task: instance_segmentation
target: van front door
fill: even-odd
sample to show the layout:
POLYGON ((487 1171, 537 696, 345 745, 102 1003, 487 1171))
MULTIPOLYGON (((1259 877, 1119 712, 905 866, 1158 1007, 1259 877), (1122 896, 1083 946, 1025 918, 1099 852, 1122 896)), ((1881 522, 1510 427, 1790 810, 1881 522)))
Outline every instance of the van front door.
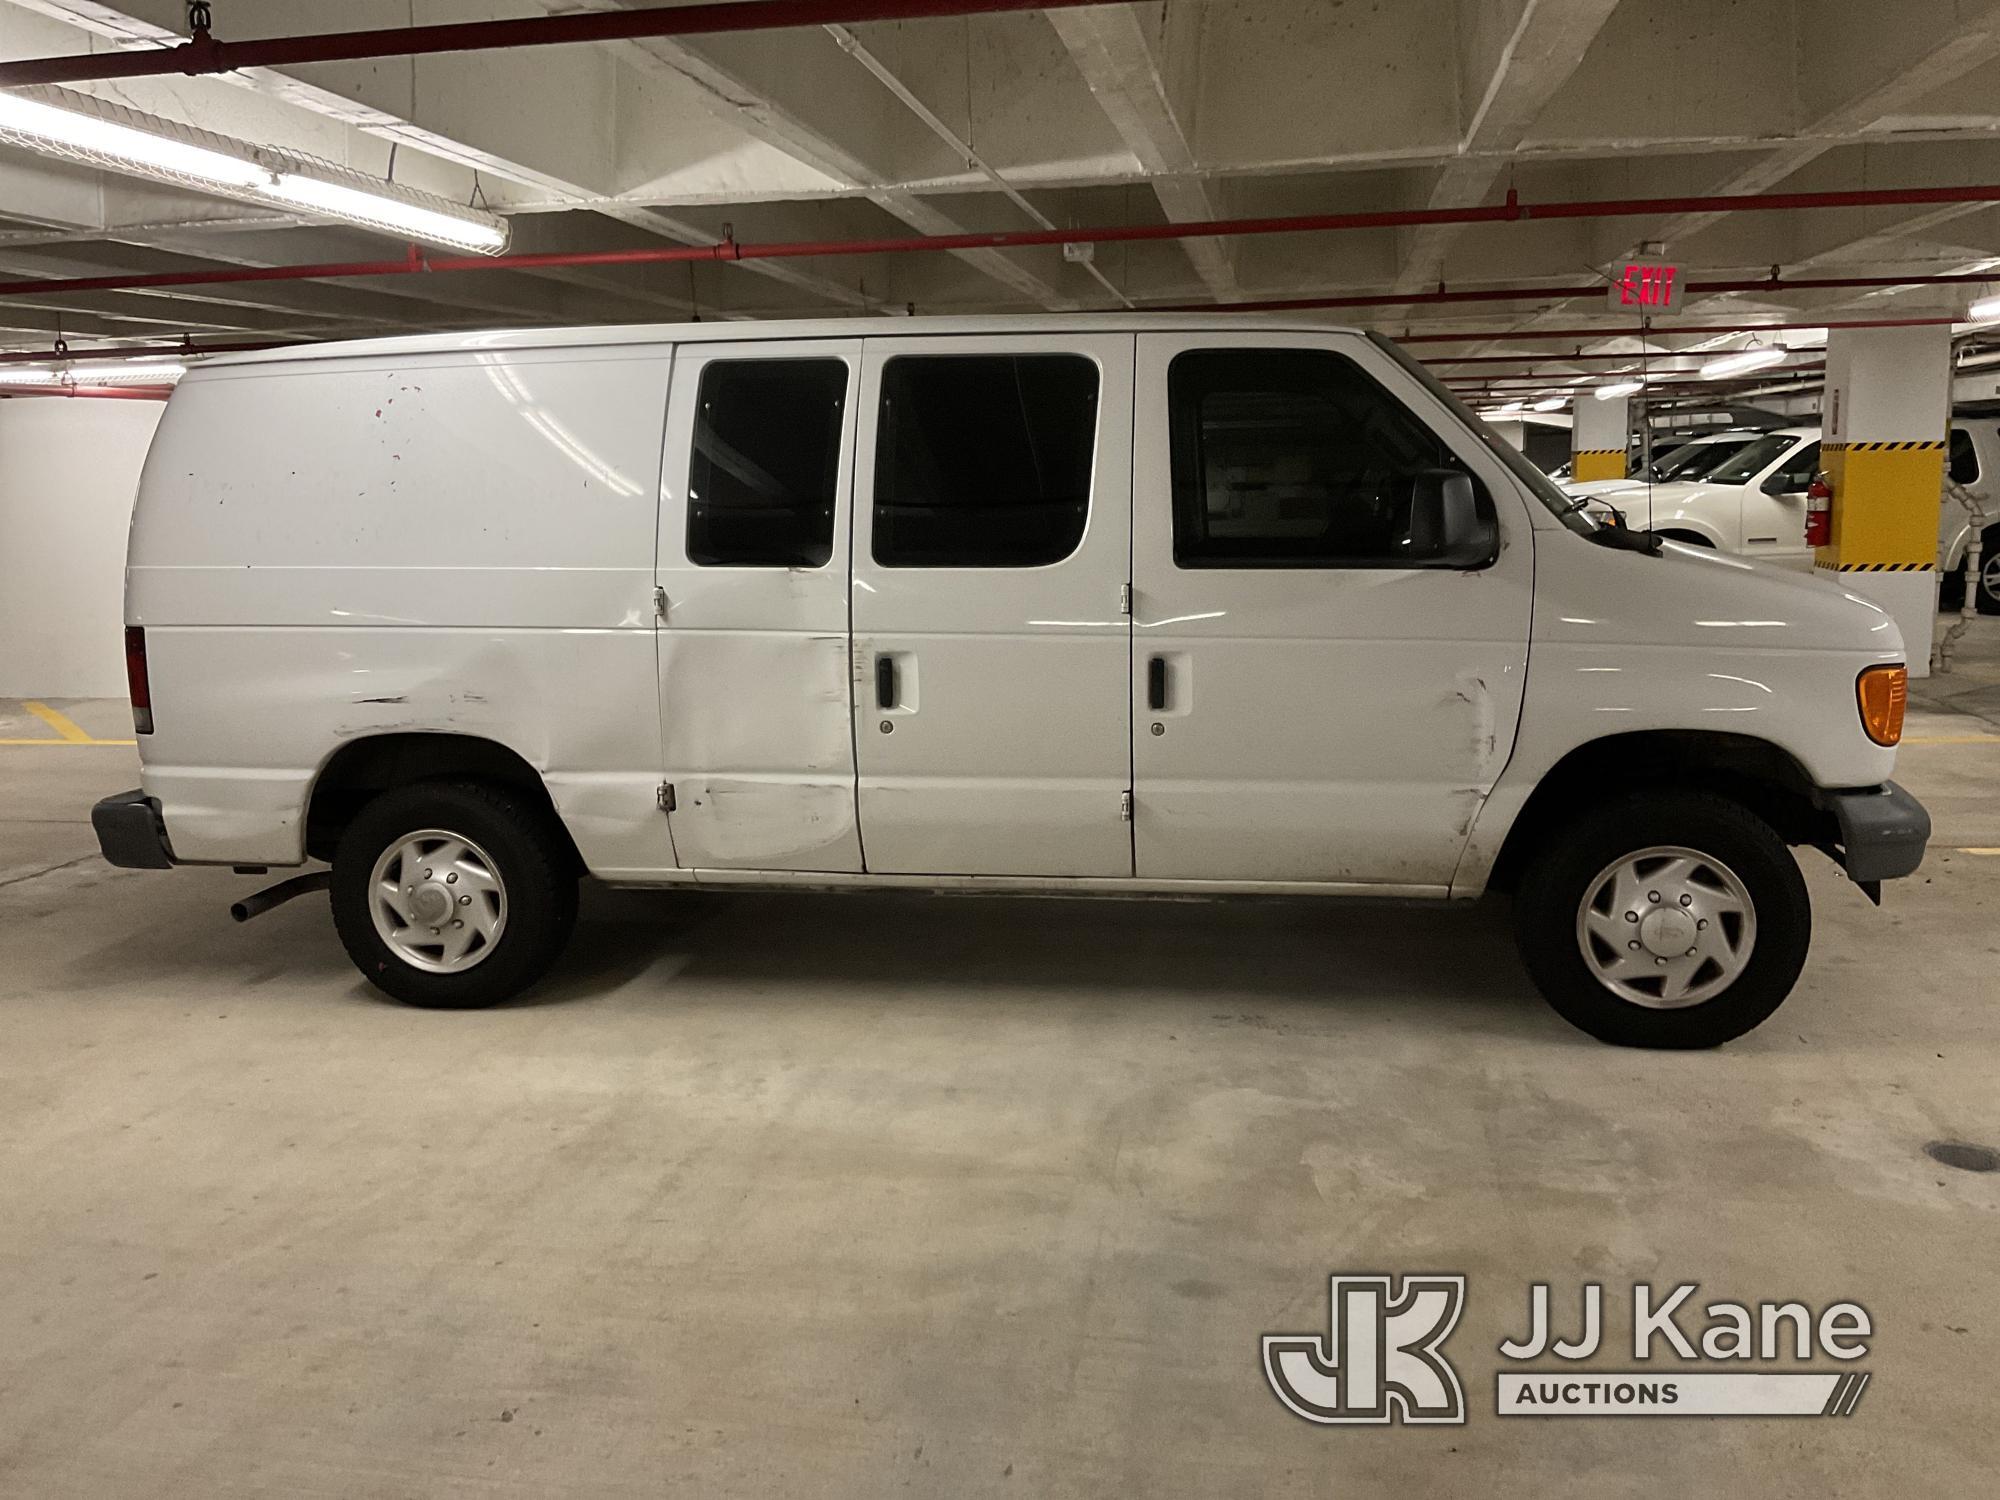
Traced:
POLYGON ((859 872, 862 867, 854 810, 854 769, 848 657, 848 512, 855 428, 853 391, 861 364, 861 340, 679 345, 669 391, 657 574, 666 609, 657 635, 665 779, 675 794, 670 821, 677 862, 683 869, 859 872))
POLYGON ((1136 873, 1141 879, 1342 883, 1438 894, 1449 883, 1475 812, 1509 757, 1519 713, 1529 635, 1533 561, 1526 514, 1506 472, 1413 376, 1361 338, 1275 332, 1250 334, 1143 334, 1138 337, 1134 493, 1134 733, 1136 873), (1443 567, 1425 555, 1431 529, 1411 520, 1418 487, 1469 475, 1479 511, 1497 520, 1499 546, 1479 563, 1443 567))
POLYGON ((869 338, 864 361, 852 565, 853 687, 859 818, 866 870, 880 874, 1130 877, 1128 684, 1131 634, 1123 605, 1130 555, 1131 336, 1013 337, 869 338))

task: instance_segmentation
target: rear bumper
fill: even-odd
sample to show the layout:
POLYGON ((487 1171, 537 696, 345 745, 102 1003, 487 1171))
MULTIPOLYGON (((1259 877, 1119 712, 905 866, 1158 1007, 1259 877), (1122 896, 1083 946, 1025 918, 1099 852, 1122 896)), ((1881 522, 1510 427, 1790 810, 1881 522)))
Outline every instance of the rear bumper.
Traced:
POLYGON ((124 868, 167 869, 176 864, 166 840, 158 806, 138 788, 103 799, 93 806, 91 820, 104 858, 111 865, 124 868))
POLYGON ((1839 848, 1835 856, 1853 881, 1864 885, 1914 874, 1921 863, 1931 831, 1930 817, 1920 802, 1892 780, 1872 788, 1822 794, 1837 823, 1839 848))

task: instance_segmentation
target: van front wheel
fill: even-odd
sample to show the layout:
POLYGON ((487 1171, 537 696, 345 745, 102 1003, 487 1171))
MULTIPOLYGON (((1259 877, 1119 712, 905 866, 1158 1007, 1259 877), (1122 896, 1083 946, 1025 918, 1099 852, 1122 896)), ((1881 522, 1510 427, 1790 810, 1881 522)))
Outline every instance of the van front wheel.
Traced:
POLYGON ((391 789, 371 801, 346 829, 335 852, 331 896, 336 928, 351 958, 369 981, 394 998, 426 1008, 476 1008, 511 998, 538 980, 561 952, 575 921, 578 885, 546 815, 498 788, 479 783, 439 781, 391 789))
POLYGON ((1715 1047, 1755 1028, 1782 1004, 1802 970, 1810 938, 1810 903, 1802 876, 1786 845, 1763 821, 1732 801, 1699 793, 1664 792, 1633 795, 1592 809, 1553 834, 1524 873, 1515 906, 1517 938, 1524 962, 1546 999, 1563 1018, 1601 1040, 1619 1045, 1683 1049, 1715 1047))

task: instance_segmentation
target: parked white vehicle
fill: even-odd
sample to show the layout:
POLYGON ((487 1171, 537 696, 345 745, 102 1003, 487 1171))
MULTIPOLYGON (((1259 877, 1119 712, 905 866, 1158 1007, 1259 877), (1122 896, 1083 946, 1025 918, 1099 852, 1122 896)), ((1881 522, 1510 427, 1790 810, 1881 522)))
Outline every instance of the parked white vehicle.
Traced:
MULTIPOLYGON (((1982 614, 2000 614, 2000 415, 1968 414, 1955 418, 1949 432, 1946 476, 1948 483, 1964 487, 1978 499, 1984 516, 1976 607, 1982 614)), ((1939 554, 1942 602, 1953 609, 1963 602, 1962 570, 1972 529, 1970 512, 1947 495, 1940 509, 1939 554)))
MULTIPOLYGON (((1698 482, 1725 462, 1739 454, 1762 434, 1758 431, 1732 429, 1702 434, 1667 448, 1655 460, 1650 478, 1653 484, 1698 482)), ((1643 490, 1648 482, 1645 476, 1565 483, 1563 487, 1574 495, 1608 498, 1643 490)))
POLYGON ((1647 483, 1643 480, 1625 480, 1623 488, 1600 491, 1591 498, 1591 513, 1614 506, 1632 529, 1651 530, 1668 540, 1749 556, 1773 559, 1803 559, 1810 553, 1805 542, 1806 490, 1820 467, 1820 430, 1816 427, 1780 428, 1755 438, 1697 482, 1647 483))
MULTIPOLYGON (((329 859, 334 922, 364 975, 418 1005, 479 1006, 511 996, 547 970, 571 930, 580 873, 619 885, 877 887, 1090 894, 1471 897, 1511 888, 1523 957, 1546 997, 1571 1022, 1610 1042, 1710 1046, 1756 1026, 1789 992, 1807 954, 1810 908, 1789 844, 1822 848, 1867 890, 1918 867, 1929 819, 1890 778, 1901 717, 1904 647, 1885 613, 1835 588, 1593 524, 1393 344, 1354 332, 1245 319, 1152 316, 613 328, 408 338, 231 356, 190 371, 171 399, 144 472, 131 538, 126 616, 144 784, 94 811, 113 864, 275 867, 329 859)), ((241 905, 246 914, 298 890, 292 881, 241 905)))

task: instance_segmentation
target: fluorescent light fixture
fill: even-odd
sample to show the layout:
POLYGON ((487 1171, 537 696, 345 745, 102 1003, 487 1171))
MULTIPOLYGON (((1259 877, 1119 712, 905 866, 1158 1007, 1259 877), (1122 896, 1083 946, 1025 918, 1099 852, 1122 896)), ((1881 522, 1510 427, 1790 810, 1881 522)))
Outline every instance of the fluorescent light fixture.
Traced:
POLYGON ((270 182, 271 173, 257 162, 95 116, 56 107, 17 95, 0 92, 0 140, 115 168, 124 167, 196 181, 220 187, 244 189, 270 182))
POLYGON ((77 368, 54 368, 42 366, 0 367, 0 385, 48 387, 72 384, 97 384, 113 386, 127 386, 172 384, 185 373, 184 365, 168 362, 132 362, 77 368))
POLYGON ((1531 409, 1538 412, 1553 412, 1559 410, 1568 404, 1568 398, 1563 396, 1550 396, 1534 402, 1531 409))
POLYGON ((1503 405, 1496 410, 1498 415, 1510 415, 1518 413, 1524 409, 1524 403, 1519 400, 1513 400, 1503 405))
POLYGON ((1702 366, 1699 372, 1702 378, 1714 379, 1755 370, 1782 363, 1790 352, 1784 346, 1760 346, 1750 348, 1713 360, 1702 366))
POLYGON ((2000 321, 2000 296, 1993 296, 1974 302, 1968 310, 1968 320, 1975 322, 2000 321))
POLYGON ((1644 389, 1645 381, 1636 379, 1613 382, 1599 387, 1593 392, 1597 400, 1609 400, 1632 395, 1644 389))
POLYGON ((260 196, 416 238, 484 253, 499 252, 508 242, 508 228, 498 216, 467 211, 467 217, 350 185, 286 171, 260 191, 260 196))
POLYGON ((197 187, 253 203, 279 205, 413 239, 486 254, 500 253, 509 241, 509 225, 501 216, 280 148, 257 146, 146 116, 105 101, 59 89, 0 94, 0 144, 16 145, 110 170, 197 187))

